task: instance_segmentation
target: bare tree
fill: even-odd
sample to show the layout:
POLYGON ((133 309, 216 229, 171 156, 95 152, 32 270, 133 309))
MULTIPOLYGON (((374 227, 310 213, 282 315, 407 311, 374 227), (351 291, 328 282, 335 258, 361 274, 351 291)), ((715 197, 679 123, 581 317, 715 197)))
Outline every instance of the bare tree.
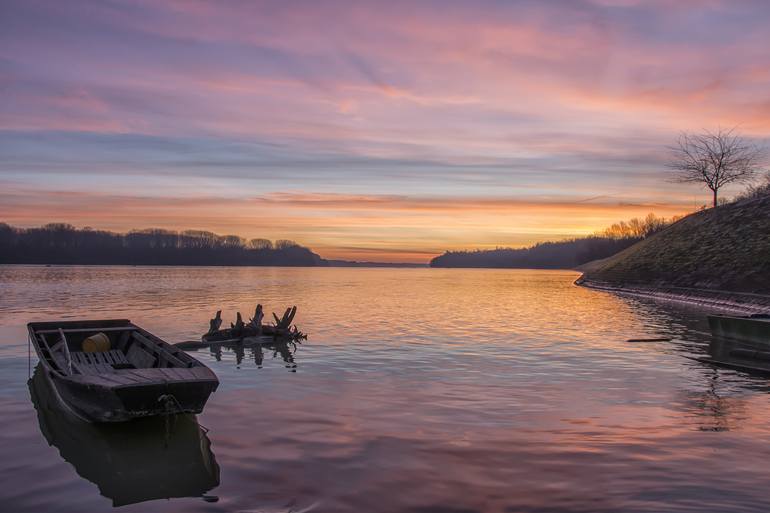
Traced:
POLYGON ((676 173, 674 181, 704 183, 713 193, 713 207, 718 205, 718 190, 726 184, 750 181, 757 170, 763 153, 761 148, 750 143, 735 133, 735 129, 726 130, 720 129, 715 132, 705 131, 698 134, 682 133, 675 146, 670 147, 672 158, 667 166, 676 173))

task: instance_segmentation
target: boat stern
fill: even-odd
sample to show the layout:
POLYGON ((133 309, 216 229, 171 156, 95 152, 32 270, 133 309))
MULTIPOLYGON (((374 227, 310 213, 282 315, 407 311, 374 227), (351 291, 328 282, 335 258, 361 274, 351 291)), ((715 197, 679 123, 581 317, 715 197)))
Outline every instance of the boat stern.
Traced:
POLYGON ((202 411, 209 397, 217 388, 219 383, 215 375, 208 368, 200 366, 188 369, 165 369, 119 370, 109 375, 110 382, 103 376, 78 376, 73 379, 58 379, 53 382, 64 402, 79 416, 90 422, 124 422, 132 419, 162 415, 189 414, 196 414, 202 411))

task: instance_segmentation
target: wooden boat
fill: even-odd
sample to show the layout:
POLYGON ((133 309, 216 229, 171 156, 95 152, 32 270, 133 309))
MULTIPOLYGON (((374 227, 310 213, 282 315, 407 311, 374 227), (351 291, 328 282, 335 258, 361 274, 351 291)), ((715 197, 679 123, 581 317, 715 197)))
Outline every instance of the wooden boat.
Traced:
POLYGON ((56 392, 47 378, 42 364, 38 364, 28 384, 32 401, 37 413, 40 430, 49 444, 57 449, 64 460, 70 463, 81 477, 97 485, 101 494, 112 500, 113 507, 153 500, 180 497, 199 497, 220 484, 220 470, 205 429, 198 424, 195 415, 178 415, 168 424, 162 417, 143 418, 129 423, 96 424, 84 421, 70 413, 57 398, 56 392))
POLYGON ((708 320, 712 335, 723 338, 727 338, 735 340, 756 343, 770 346, 770 315, 766 314, 756 314, 751 316, 738 316, 712 315, 708 316, 708 320))
POLYGON ((125 319, 49 322, 34 322, 28 324, 30 342, 34 346, 46 376, 64 403, 76 414, 87 421, 98 422, 119 422, 137 418, 166 414, 201 413, 210 394, 218 387, 218 379, 210 369, 194 358, 125 319), (90 347, 88 342, 101 337, 107 347, 90 347))

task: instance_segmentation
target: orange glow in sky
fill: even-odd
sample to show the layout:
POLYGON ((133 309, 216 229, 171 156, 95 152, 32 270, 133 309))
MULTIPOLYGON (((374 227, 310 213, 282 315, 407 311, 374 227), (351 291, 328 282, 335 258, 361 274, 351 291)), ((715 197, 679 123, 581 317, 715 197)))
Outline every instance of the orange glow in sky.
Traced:
POLYGON ((705 190, 668 181, 666 148, 682 130, 738 126, 741 133, 759 143, 770 136, 770 6, 764 3, 587 0, 579 2, 180 2, 169 0, 93 3, 4 1, 0 23, 0 222, 29 227, 55 221, 122 231, 136 228, 203 229, 250 238, 291 238, 328 258, 380 261, 424 262, 445 250, 517 246, 593 233, 614 222, 651 212, 664 217, 685 213, 709 201, 705 190))

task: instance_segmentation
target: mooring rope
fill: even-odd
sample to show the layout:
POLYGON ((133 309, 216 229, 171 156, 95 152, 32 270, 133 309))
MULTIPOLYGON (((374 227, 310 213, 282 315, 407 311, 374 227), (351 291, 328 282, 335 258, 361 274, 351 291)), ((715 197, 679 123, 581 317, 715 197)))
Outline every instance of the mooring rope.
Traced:
MULTIPOLYGON (((177 398, 172 393, 168 393, 158 396, 158 402, 164 403, 164 411, 162 415, 164 418, 165 428, 164 441, 165 447, 167 447, 173 430, 172 425, 171 418, 174 417, 174 427, 176 423, 176 418, 175 413, 183 413, 183 407, 177 398), (176 406, 176 411, 174 411, 174 406, 176 406)), ((198 421, 197 416, 194 419, 197 425, 202 429, 204 433, 208 433, 209 429, 198 421)))
POLYGON ((164 443, 167 448, 170 439, 173 428, 172 425, 172 417, 174 426, 175 426, 176 420, 175 414, 183 411, 182 405, 174 395, 170 393, 159 395, 158 402, 163 403, 164 409, 163 414, 165 426, 164 443))

